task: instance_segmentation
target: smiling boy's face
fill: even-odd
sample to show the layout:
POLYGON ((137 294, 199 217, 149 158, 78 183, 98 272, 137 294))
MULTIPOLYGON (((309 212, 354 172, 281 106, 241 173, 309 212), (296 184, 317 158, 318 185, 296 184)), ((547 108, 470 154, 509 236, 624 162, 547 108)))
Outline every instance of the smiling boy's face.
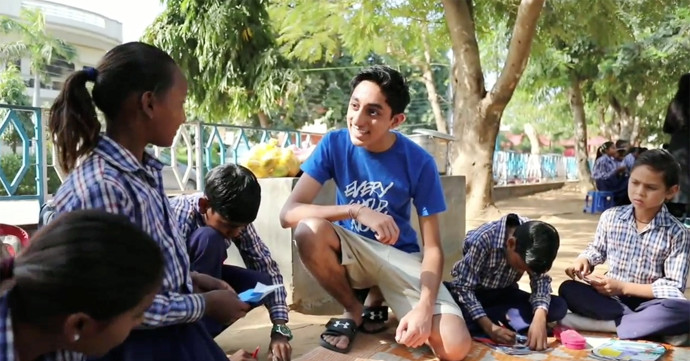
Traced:
POLYGON ((381 151, 380 145, 389 143, 385 138, 389 136, 389 131, 402 123, 405 119, 405 115, 401 113, 393 116, 391 107, 387 103, 386 98, 379 85, 374 82, 366 80, 359 83, 353 91, 350 100, 346 117, 350 138, 353 144, 374 152, 381 151))

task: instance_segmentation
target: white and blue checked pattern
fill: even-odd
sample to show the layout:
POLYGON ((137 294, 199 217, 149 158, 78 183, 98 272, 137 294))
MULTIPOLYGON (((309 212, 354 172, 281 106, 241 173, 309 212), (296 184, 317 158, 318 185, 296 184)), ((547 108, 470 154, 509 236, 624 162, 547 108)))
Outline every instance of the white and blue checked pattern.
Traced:
MULTIPOLYGON (((487 316, 474 292, 477 289, 496 289, 508 287, 518 282, 524 274, 515 270, 507 263, 505 254, 506 224, 508 216, 504 216, 499 220, 486 223, 474 230, 468 232, 463 247, 463 258, 454 264, 451 273, 452 277, 451 288, 461 304, 474 320, 487 316)), ((551 298, 551 277, 547 274, 536 275, 529 273, 531 290, 530 302, 534 310, 542 308, 548 311, 551 298)), ((527 218, 519 217, 520 224, 527 222, 527 218)))
POLYGON ((177 224, 162 186, 161 163, 147 153, 144 157, 143 164, 130 152, 106 136, 102 136, 93 152, 71 173, 56 193, 54 203, 58 214, 80 209, 102 209, 108 212, 128 216, 133 223, 138 225, 159 244, 164 255, 165 267, 163 284, 151 307, 145 312, 143 327, 160 327, 169 325, 196 321, 204 315, 205 303, 203 296, 199 294, 192 294, 192 282, 190 276, 190 263, 185 242, 179 231, 177 224))
POLYGON ((600 217, 594 239, 580 256, 586 258, 593 267, 608 261, 609 270, 606 276, 617 280, 639 284, 652 284, 655 298, 685 298, 683 292, 685 291, 690 259, 690 240, 688 231, 683 224, 670 214, 664 205, 644 231, 638 233, 632 205, 607 209, 600 217))
MULTIPOLYGON (((240 234, 237 238, 232 240, 236 245, 246 266, 250 269, 270 274, 273 284, 283 284, 283 278, 277 264, 273 259, 268 248, 258 234, 253 224, 249 224, 240 234)), ((203 193, 177 196, 170 200, 171 207, 177 219, 183 238, 189 240, 193 232, 199 228, 206 226, 203 216, 199 210, 198 205, 203 193)), ((286 289, 282 287, 273 293, 273 297, 267 302, 271 319, 288 321, 288 307, 286 301, 286 289)), ((227 247, 231 247, 231 240, 226 240, 227 247)))
MULTIPOLYGON (((11 311, 8 304, 8 298, 9 292, 6 292, 0 296, 0 360, 5 361, 16 361, 17 357, 15 353, 14 340, 14 335, 12 327, 11 311)), ((78 361, 87 360, 83 354, 64 350, 60 350, 43 356, 38 361, 78 361)))

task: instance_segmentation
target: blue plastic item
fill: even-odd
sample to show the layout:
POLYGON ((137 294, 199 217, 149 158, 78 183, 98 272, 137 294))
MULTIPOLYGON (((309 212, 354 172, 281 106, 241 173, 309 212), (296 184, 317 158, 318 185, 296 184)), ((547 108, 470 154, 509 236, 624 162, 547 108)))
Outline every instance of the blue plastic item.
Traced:
POLYGON ((600 213, 611 207, 615 206, 614 196, 614 192, 602 191, 589 191, 586 196, 585 201, 585 205, 583 211, 585 213, 592 213, 590 214, 600 213))

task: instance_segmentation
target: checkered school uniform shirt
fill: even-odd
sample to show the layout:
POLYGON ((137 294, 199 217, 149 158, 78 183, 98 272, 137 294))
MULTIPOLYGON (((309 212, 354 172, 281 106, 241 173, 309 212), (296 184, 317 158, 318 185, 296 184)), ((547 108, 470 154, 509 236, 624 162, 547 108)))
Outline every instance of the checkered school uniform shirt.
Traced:
POLYGON ((682 223, 670 214, 664 205, 651 222, 641 233, 637 231, 632 204, 606 210, 600 217, 594 239, 580 256, 586 258, 593 267, 608 261, 609 270, 606 276, 620 281, 641 284, 652 284, 654 298, 685 298, 683 294, 689 269, 690 251, 690 242, 689 233, 682 223))
MULTIPOLYGON (((247 268, 269 274, 274 284, 283 284, 283 278, 277 264, 272 257, 268 248, 258 234, 253 224, 249 224, 240 234, 237 238, 230 240, 226 238, 226 244, 229 248, 234 242, 247 268)), ((178 196, 170 200, 171 207, 177 219, 183 238, 189 240, 193 232, 199 228, 207 225, 198 207, 199 199, 204 196, 202 192, 195 194, 178 196)), ((281 320, 288 321, 288 307, 286 301, 286 289, 282 287, 273 293, 273 297, 266 302, 272 320, 281 320)))
MULTIPOLYGON (((454 295, 474 320, 486 316, 485 312, 474 291, 478 289, 496 289, 508 287, 518 282, 524 274, 515 270, 508 265, 505 256, 506 224, 508 216, 504 216, 499 220, 487 223, 474 230, 468 232, 463 247, 463 258, 454 264, 451 273, 453 279, 450 284, 454 295)), ((546 274, 529 274, 531 290, 530 302, 534 310, 542 308, 548 311, 551 297, 551 277, 546 274)), ((527 222, 528 218, 518 217, 520 224, 527 222)))
MULTIPOLYGON (((16 361, 17 357, 15 353, 14 340, 14 336, 12 326, 11 311, 8 304, 8 298, 9 292, 6 292, 0 296, 0 360, 5 361, 16 361)), ((80 353, 62 350, 45 355, 39 358, 40 361, 79 361, 86 360, 85 356, 80 353)))
POLYGON ((142 165, 133 154, 106 136, 102 136, 92 153, 72 172, 56 193, 54 203, 58 214, 80 209, 103 209, 108 212, 128 216, 133 223, 138 225, 159 244, 163 253, 165 265, 163 284, 152 305, 144 315, 143 327, 159 327, 196 321, 203 316, 205 309, 205 300, 201 294, 192 294, 192 283, 190 275, 190 263, 184 239, 181 235, 167 198, 162 187, 161 163, 146 153, 142 165))

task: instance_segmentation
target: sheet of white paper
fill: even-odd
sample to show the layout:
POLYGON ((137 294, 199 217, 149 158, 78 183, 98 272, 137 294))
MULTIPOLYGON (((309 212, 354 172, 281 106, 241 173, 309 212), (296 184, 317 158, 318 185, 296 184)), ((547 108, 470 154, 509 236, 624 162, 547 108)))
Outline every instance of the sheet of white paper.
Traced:
POLYGON ((258 281, 254 288, 254 292, 260 294, 261 294, 261 299, 262 299, 269 294, 273 292, 277 289, 283 286, 283 284, 271 285, 265 285, 258 281))

